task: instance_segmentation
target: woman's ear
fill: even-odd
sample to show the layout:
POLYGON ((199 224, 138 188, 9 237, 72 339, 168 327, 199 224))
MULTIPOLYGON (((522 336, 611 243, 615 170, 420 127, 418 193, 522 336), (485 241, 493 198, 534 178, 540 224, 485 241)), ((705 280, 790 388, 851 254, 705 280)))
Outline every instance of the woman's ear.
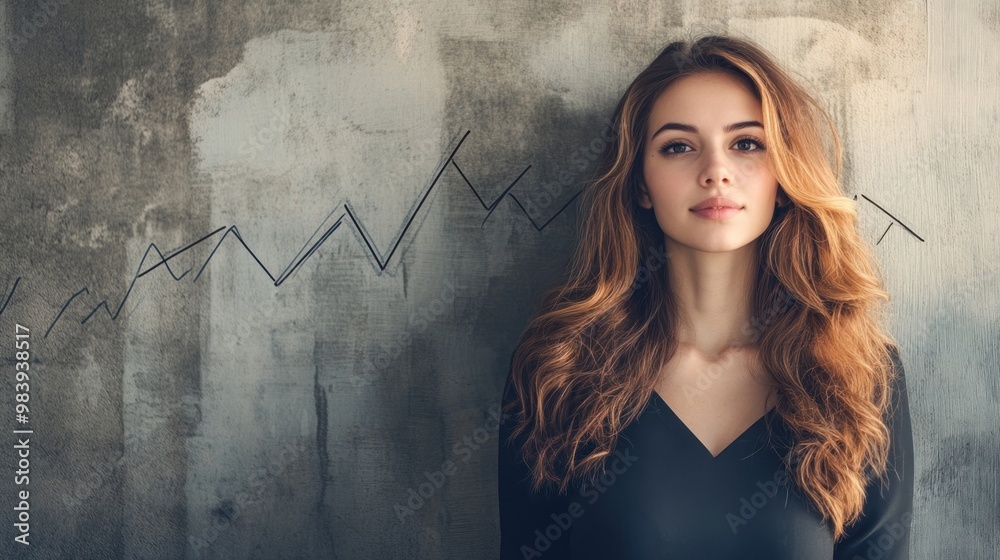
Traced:
POLYGON ((639 194, 638 199, 639 205, 643 208, 647 209, 651 209, 652 205, 650 198, 648 194, 648 190, 644 182, 640 181, 639 186, 639 194))
POLYGON ((777 206, 782 207, 789 205, 790 200, 786 194, 784 193, 783 189, 779 183, 776 198, 776 202, 777 206))

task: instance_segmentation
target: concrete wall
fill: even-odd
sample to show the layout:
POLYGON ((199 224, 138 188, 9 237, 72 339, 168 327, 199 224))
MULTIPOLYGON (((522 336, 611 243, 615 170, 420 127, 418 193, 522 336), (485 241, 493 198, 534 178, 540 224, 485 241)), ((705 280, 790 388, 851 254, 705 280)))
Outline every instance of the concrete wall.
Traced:
POLYGON ((858 196, 861 227, 881 258, 893 298, 892 324, 909 377, 918 473, 912 543, 915 558, 993 558, 997 551, 998 483, 998 238, 1000 15, 995 1, 909 1, 505 2, 206 2, 32 1, 0 3, 0 101, 2 291, 0 327, 6 352, 0 414, 7 429, 30 428, 30 486, 14 484, 16 433, 4 438, 0 557, 12 558, 496 558, 496 432, 490 429, 513 346, 542 289, 557 279, 573 245, 577 203, 564 207, 591 171, 604 120, 627 82, 670 40, 691 28, 734 32, 757 40, 802 77, 827 104, 844 136, 847 191, 858 196), (30 327, 30 421, 15 422, 15 324, 30 327), (18 490, 30 489, 30 547, 14 543, 18 490), (427 498, 412 498, 447 460, 455 465, 427 498))

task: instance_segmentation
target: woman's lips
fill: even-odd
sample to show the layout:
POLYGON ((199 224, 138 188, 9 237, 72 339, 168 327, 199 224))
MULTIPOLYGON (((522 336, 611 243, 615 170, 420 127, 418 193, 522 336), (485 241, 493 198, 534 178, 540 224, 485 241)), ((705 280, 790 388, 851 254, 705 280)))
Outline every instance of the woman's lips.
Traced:
POLYGON ((716 220, 726 219, 735 215, 742 210, 741 208, 725 207, 712 207, 699 210, 690 210, 697 216, 705 219, 716 220))

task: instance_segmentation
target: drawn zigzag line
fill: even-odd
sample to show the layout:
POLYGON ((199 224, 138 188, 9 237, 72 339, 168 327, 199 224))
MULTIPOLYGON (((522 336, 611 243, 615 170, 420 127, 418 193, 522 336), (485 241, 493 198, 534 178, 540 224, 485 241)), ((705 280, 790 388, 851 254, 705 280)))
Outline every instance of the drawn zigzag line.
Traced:
MULTIPOLYGON (((375 260, 380 271, 384 271, 410 226, 448 166, 453 167, 487 212, 483 227, 503 198, 510 197, 537 231, 541 231, 568 207, 582 191, 577 192, 551 217, 541 225, 535 222, 522 203, 510 191, 532 166, 528 165, 492 203, 486 203, 455 161, 455 155, 471 131, 466 131, 451 151, 438 165, 434 175, 406 219, 388 255, 383 258, 374 244, 363 223, 356 216, 349 203, 344 203, 342 212, 330 226, 317 239, 317 235, 340 207, 335 207, 318 227, 277 277, 264 265, 243 238, 236 226, 221 227, 178 249, 165 256, 153 242, 149 244, 123 298, 115 310, 111 311, 107 300, 102 300, 80 322, 85 325, 101 308, 113 322, 117 319, 138 279, 162 266, 166 266, 168 271, 175 281, 179 281, 189 273, 190 268, 177 276, 170 267, 169 261, 213 237, 221 231, 225 231, 195 275, 192 282, 197 281, 223 242, 232 234, 277 287, 293 275, 301 266, 344 222, 345 215, 359 233, 370 254, 375 260), (158 262, 147 269, 142 270, 151 251, 156 251, 158 262)), ((85 286, 67 299, 43 336, 48 336, 74 300, 81 295, 90 293, 85 286)), ((17 286, 18 279, 0 310, 0 315, 5 310, 17 286)))

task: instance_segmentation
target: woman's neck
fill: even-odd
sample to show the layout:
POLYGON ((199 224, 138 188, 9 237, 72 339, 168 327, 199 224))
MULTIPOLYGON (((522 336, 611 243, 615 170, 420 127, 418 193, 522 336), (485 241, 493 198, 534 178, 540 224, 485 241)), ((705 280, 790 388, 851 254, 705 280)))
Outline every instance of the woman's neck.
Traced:
POLYGON ((676 335, 679 344, 699 352, 709 358, 718 357, 732 350, 744 350, 754 346, 750 317, 749 296, 756 272, 755 241, 735 251, 707 253, 676 245, 668 248, 668 274, 672 289, 677 299, 680 318, 676 335))

